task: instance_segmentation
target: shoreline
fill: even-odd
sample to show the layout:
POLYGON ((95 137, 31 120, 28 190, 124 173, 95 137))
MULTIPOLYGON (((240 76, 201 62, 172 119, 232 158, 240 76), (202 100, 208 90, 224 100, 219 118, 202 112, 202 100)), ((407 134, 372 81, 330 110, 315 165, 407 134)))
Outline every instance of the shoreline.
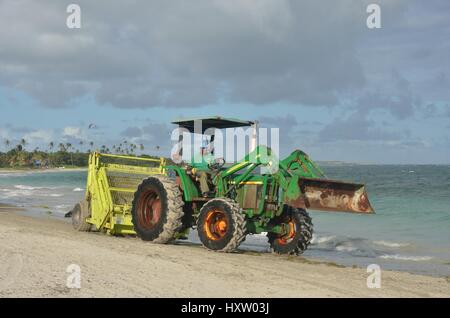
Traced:
POLYGON ((25 212, 26 210, 25 208, 19 207, 11 204, 1 203, 0 201, 0 212, 25 212))
POLYGON ((75 171, 87 171, 88 167, 71 167, 67 168, 63 167, 57 167, 53 168, 46 168, 48 169, 42 168, 37 169, 35 168, 0 168, 0 173, 8 173, 13 174, 18 173, 31 172, 44 173, 48 172, 50 173, 54 172, 75 171))
POLYGON ((366 287, 367 274, 365 269, 347 267, 304 257, 281 256, 268 253, 241 251, 237 253, 214 253, 196 244, 181 241, 166 245, 154 244, 131 237, 114 237, 93 232, 87 233, 74 231, 69 223, 50 216, 34 217, 15 212, 15 207, 1 204, 0 215, 0 266, 6 270, 0 273, 0 296, 7 297, 134 297, 346 297, 450 297, 450 283, 444 278, 433 277, 386 270, 382 270, 382 288, 370 289, 366 287), (66 267, 74 262, 82 268, 82 288, 78 290, 68 289, 65 284, 67 278, 66 267), (33 264, 33 268, 28 268, 24 264, 33 264), (216 289, 218 283, 222 288, 216 289))

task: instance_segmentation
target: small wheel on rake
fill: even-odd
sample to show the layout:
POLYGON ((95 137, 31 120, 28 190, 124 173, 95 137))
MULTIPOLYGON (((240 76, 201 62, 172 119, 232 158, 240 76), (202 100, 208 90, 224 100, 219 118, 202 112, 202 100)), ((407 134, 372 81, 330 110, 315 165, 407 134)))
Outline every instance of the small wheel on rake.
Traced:
POLYGON ((89 204, 87 200, 83 199, 83 200, 76 204, 72 211, 71 210, 72 221, 73 228, 79 231, 87 232, 90 231, 92 225, 91 224, 86 222, 86 219, 91 216, 90 215, 89 204))

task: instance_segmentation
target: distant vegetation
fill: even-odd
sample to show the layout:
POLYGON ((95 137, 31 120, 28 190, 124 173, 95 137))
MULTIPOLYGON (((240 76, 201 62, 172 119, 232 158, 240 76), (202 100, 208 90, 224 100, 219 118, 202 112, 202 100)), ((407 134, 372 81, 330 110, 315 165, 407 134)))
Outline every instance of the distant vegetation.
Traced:
MULTIPOLYGON (((10 141, 6 139, 4 142, 4 151, 0 153, 0 168, 41 168, 50 167, 84 167, 88 165, 88 157, 90 152, 96 150, 103 153, 108 153, 137 156, 137 152, 144 152, 144 145, 138 145, 125 141, 117 145, 108 146, 102 145, 97 148, 93 141, 86 144, 81 141, 76 145, 69 143, 58 143, 50 142, 45 150, 38 147, 31 149, 27 149, 27 142, 24 138, 16 145, 12 145, 10 141)), ((145 157, 151 157, 144 155, 139 155, 145 157)))

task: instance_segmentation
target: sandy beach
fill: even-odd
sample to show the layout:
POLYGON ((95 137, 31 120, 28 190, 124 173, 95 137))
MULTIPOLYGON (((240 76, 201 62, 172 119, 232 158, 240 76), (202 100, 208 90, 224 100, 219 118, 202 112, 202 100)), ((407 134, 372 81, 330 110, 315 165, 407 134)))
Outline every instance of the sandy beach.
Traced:
POLYGON ((279 256, 267 253, 246 252, 225 254, 208 251, 199 245, 181 242, 169 245, 160 245, 144 242, 136 238, 112 237, 97 233, 76 233, 68 222, 51 217, 36 218, 20 214, 11 207, 3 205, 0 212, 0 297, 7 297, 450 297, 450 283, 444 278, 429 277, 401 272, 382 271, 381 289, 370 289, 366 287, 367 274, 364 269, 348 268, 300 257, 279 256), (67 268, 72 263, 81 267, 81 289, 66 288, 67 268))

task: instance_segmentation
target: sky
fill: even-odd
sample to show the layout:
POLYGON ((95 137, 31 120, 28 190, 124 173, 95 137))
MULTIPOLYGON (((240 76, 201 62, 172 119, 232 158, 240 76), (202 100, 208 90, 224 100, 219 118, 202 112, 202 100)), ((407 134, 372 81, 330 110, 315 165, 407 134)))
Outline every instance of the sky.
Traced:
POLYGON ((221 116, 260 121, 260 127, 279 127, 281 155, 286 155, 294 149, 302 149, 314 159, 383 164, 450 164, 450 2, 446 0, 398 0, 394 1, 328 0, 200 0, 190 1, 176 0, 120 1, 0 0, 0 151, 5 151, 7 139, 14 145, 24 137, 27 149, 47 149, 50 142, 69 142, 84 150, 92 140, 96 146, 118 144, 126 141, 145 145, 145 152, 158 155, 170 155, 172 120, 179 118, 221 116), (367 29, 367 5, 377 3, 381 9, 381 29, 367 29), (81 28, 68 29, 66 8, 72 2, 81 7, 81 28))

